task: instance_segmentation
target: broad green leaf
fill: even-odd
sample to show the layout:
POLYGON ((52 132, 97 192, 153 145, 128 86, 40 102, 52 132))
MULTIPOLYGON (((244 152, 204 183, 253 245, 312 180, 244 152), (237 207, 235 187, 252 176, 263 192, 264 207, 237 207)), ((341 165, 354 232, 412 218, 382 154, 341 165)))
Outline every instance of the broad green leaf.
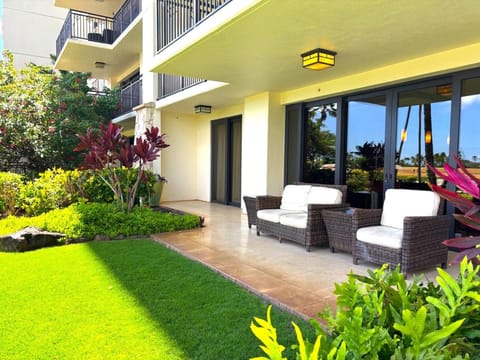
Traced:
POLYGON ((438 330, 431 332, 425 336, 423 338, 421 345, 422 348, 426 348, 442 340, 451 336, 463 323, 465 319, 461 319, 438 330))

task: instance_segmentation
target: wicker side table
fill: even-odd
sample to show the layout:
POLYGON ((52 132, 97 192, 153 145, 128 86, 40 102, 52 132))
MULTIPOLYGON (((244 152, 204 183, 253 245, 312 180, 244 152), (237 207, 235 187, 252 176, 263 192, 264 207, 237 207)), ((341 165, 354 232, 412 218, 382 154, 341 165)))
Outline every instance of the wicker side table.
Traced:
POLYGON ((333 252, 340 250, 352 253, 353 246, 352 223, 352 208, 341 210, 323 210, 322 215, 327 231, 329 242, 330 251, 333 252))
POLYGON ((248 221, 248 225, 250 229, 252 225, 257 225, 257 219, 256 210, 257 212, 256 205, 256 197, 245 196, 243 197, 245 204, 247 213, 248 221))

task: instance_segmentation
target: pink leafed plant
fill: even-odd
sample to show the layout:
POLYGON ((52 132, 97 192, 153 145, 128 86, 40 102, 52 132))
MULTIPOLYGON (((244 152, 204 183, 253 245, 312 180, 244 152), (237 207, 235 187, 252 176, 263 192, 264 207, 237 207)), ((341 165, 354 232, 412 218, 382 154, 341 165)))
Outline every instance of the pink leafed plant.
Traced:
POLYGON ((77 135, 80 141, 74 151, 84 152, 84 160, 80 168, 89 169, 95 171, 103 170, 104 173, 98 172, 99 176, 110 188, 113 191, 118 207, 124 209, 130 212, 134 205, 135 198, 138 187, 144 176, 144 166, 160 156, 160 151, 169 146, 164 140, 166 134, 160 134, 158 127, 151 127, 145 131, 144 137, 136 137, 135 144, 131 145, 129 141, 122 133, 123 128, 111 122, 107 126, 101 123, 99 131, 88 130, 86 135, 77 135), (128 183, 126 188, 122 187, 122 183, 117 171, 119 167, 138 169, 138 175, 132 184, 128 183))
MULTIPOLYGON (((437 176, 453 184, 463 192, 472 196, 472 200, 468 199, 463 195, 434 184, 430 184, 431 189, 436 192, 442 197, 453 204, 461 213, 453 214, 454 218, 459 222, 475 230, 480 230, 480 179, 476 177, 466 169, 459 157, 454 157, 458 168, 454 168, 448 164, 444 164, 443 168, 445 173, 438 170, 438 169, 427 163, 427 167, 437 176)), ((452 264, 458 264, 465 256, 474 263, 480 264, 480 236, 467 237, 448 239, 443 242, 444 245, 460 250, 460 253, 452 260, 452 264)))

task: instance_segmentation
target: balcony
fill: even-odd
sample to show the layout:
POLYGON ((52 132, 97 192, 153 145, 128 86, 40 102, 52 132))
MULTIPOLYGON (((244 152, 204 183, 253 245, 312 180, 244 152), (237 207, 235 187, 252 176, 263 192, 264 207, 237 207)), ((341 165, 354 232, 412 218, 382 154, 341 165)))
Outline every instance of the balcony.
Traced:
POLYGON ((141 0, 127 0, 121 7, 113 18, 86 13, 74 10, 70 10, 56 42, 56 55, 58 57, 68 39, 79 39, 109 44, 111 44, 118 38, 140 13, 141 9, 141 0))
POLYGON ((173 42, 195 28, 198 24, 217 11, 232 0, 157 0, 157 51, 159 52, 173 42))
POLYGON ((199 78, 195 78, 179 76, 163 74, 158 74, 158 89, 157 98, 162 99, 189 88, 200 83, 204 82, 205 80, 199 78))
POLYGON ((141 77, 136 78, 136 79, 129 82, 121 87, 120 96, 120 107, 119 112, 115 115, 119 116, 131 112, 133 108, 143 103, 142 98, 142 81, 141 77))
POLYGON ((60 4, 71 7, 81 6, 80 10, 71 10, 66 17, 63 27, 58 35, 56 47, 57 57, 54 65, 56 69, 91 73, 93 78, 106 79, 114 86, 120 82, 126 72, 138 65, 142 42, 142 31, 141 0, 109 0, 109 2, 86 1, 82 4, 74 0, 65 0, 60 4), (115 17, 109 17, 113 12, 115 17), (100 64, 105 66, 96 66, 100 64))

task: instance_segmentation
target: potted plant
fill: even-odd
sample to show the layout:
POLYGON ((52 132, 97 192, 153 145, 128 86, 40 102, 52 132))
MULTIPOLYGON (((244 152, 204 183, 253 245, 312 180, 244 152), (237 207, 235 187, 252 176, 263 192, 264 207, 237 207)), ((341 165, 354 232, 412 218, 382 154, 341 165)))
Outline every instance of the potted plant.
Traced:
POLYGON ((150 198, 150 205, 153 206, 160 206, 160 203, 164 185, 167 181, 167 179, 159 174, 155 174, 156 181, 155 182, 153 186, 153 193, 151 197, 150 198))

